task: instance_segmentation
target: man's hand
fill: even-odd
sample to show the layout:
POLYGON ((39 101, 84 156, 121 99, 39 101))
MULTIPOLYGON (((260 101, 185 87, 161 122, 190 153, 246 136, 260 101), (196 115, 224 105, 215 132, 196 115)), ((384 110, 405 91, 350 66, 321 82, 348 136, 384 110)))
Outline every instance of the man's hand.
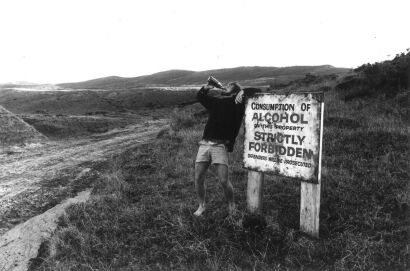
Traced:
POLYGON ((242 90, 236 95, 235 102, 237 104, 239 104, 243 102, 244 91, 242 90))
POLYGON ((214 86, 207 84, 205 85, 203 85, 203 87, 205 90, 209 90, 214 88, 214 86))

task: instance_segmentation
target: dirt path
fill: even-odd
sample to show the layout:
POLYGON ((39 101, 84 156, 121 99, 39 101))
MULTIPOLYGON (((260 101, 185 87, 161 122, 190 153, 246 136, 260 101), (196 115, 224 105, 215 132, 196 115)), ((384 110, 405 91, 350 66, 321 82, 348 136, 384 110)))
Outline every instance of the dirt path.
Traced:
POLYGON ((90 197, 90 191, 82 191, 77 197, 66 200, 60 204, 57 205, 40 215, 36 216, 17 226, 0 237, 0 270, 4 270, 23 271, 28 269, 30 263, 30 259, 35 258, 38 254, 39 249, 43 241, 47 240, 51 237, 57 226, 58 218, 63 214, 65 209, 71 204, 85 202, 90 197))
MULTIPOLYGON (((159 119, 131 125, 121 129, 114 129, 106 133, 93 136, 79 140, 75 140, 52 142, 31 145, 24 148, 16 148, 6 153, 0 153, 0 237, 7 231, 38 213, 28 209, 40 208, 43 212, 60 202, 52 202, 54 190, 47 194, 47 187, 43 184, 48 182, 55 188, 61 186, 60 192, 69 183, 86 175, 90 175, 92 165, 104 161, 128 148, 141 144, 155 137, 158 132, 167 125, 167 119, 159 119), (66 182, 55 183, 59 176, 63 176, 66 182)), ((73 195, 66 195, 66 198, 73 195)), ((62 200, 61 195, 58 200, 62 200)))
MULTIPOLYGON (((41 186, 41 182, 52 179, 62 172, 68 170, 74 172, 77 177, 90 169, 83 166, 86 162, 90 162, 95 163, 106 159, 130 147, 138 145, 147 141, 155 136, 161 128, 166 126, 167 121, 163 119, 162 120, 150 121, 148 123, 131 125, 121 129, 115 129, 103 134, 96 135, 83 140, 72 140, 64 142, 50 142, 43 144, 32 145, 27 148, 21 149, 14 149, 15 153, 11 155, 5 154, 0 154, 0 199, 0 218, 4 211, 14 204, 16 196, 25 192, 35 192, 41 186)), ((0 228, 0 235, 3 233, 0 228)))

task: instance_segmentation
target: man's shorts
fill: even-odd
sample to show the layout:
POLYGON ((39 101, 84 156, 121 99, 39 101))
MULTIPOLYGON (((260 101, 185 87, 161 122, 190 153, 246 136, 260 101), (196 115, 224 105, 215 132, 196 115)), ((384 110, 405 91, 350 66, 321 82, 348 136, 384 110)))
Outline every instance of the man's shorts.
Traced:
POLYGON ((226 146, 223 144, 219 144, 203 140, 199 142, 199 147, 197 155, 195 162, 209 162, 212 164, 223 164, 228 166, 228 155, 226 146))

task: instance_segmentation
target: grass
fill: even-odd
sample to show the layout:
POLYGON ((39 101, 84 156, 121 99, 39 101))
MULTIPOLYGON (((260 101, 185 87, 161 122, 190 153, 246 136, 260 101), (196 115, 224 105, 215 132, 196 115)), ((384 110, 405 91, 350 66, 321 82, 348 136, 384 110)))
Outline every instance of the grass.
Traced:
POLYGON ((138 116, 136 115, 132 118, 121 117, 89 116, 75 116, 59 115, 57 116, 53 115, 34 114, 23 116, 24 121, 30 124, 37 130, 51 139, 59 139, 81 137, 93 134, 103 133, 115 128, 124 127, 132 123, 135 123, 138 116))
POLYGON ((117 128, 123 128, 132 124, 143 123, 150 119, 155 120, 161 119, 170 115, 171 109, 167 108, 163 108, 159 109, 141 109, 137 111, 124 113, 102 112, 98 112, 97 114, 81 115, 69 115, 59 114, 55 115, 47 114, 25 114, 20 117, 27 123, 31 125, 42 134, 53 140, 60 140, 72 138, 83 138, 87 136, 91 136, 97 134, 101 134, 117 128))
POLYGON ((222 191, 212 170, 207 175, 209 209, 203 218, 195 218, 192 214, 197 208, 193 182, 194 160, 204 124, 204 118, 199 113, 193 123, 184 118, 184 110, 174 111, 174 134, 164 133, 154 142, 127 151, 113 160, 106 176, 96 182, 91 199, 87 204, 74 205, 67 210, 67 215, 60 220, 58 229, 42 255, 40 263, 32 266, 32 270, 272 270, 306 269, 311 270, 408 270, 410 266, 409 171, 409 121, 393 109, 398 107, 396 100, 369 99, 344 102, 334 90, 325 94, 325 114, 324 149, 320 222, 320 239, 313 239, 299 232, 300 184, 290 179, 267 176, 264 192, 264 213, 267 223, 266 227, 256 231, 244 226, 246 181, 247 173, 241 166, 243 134, 238 137, 235 150, 230 156, 230 177, 235 189, 235 200, 240 211, 235 217, 228 217, 222 191))
POLYGON ((4 108, 0 105, 0 150, 6 149, 12 145, 23 145, 27 143, 37 142, 47 139, 32 127, 26 123, 20 118, 14 114, 4 108))

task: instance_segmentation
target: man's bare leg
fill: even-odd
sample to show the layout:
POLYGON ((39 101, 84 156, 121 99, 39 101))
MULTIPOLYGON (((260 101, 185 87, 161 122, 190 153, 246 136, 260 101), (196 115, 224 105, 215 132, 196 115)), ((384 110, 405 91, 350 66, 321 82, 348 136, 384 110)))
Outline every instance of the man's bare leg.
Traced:
POLYGON ((205 175, 207 170, 209 166, 209 162, 196 162, 195 165, 195 186, 197 193, 199 206, 197 210, 194 213, 195 216, 201 216, 202 214, 205 210, 206 209, 205 202, 206 191, 205 186, 205 175))
POLYGON ((223 164, 215 164, 218 177, 223 187, 225 196, 228 203, 228 210, 230 215, 234 214, 236 210, 235 204, 234 201, 234 194, 233 187, 231 183, 228 178, 228 166, 223 164))

